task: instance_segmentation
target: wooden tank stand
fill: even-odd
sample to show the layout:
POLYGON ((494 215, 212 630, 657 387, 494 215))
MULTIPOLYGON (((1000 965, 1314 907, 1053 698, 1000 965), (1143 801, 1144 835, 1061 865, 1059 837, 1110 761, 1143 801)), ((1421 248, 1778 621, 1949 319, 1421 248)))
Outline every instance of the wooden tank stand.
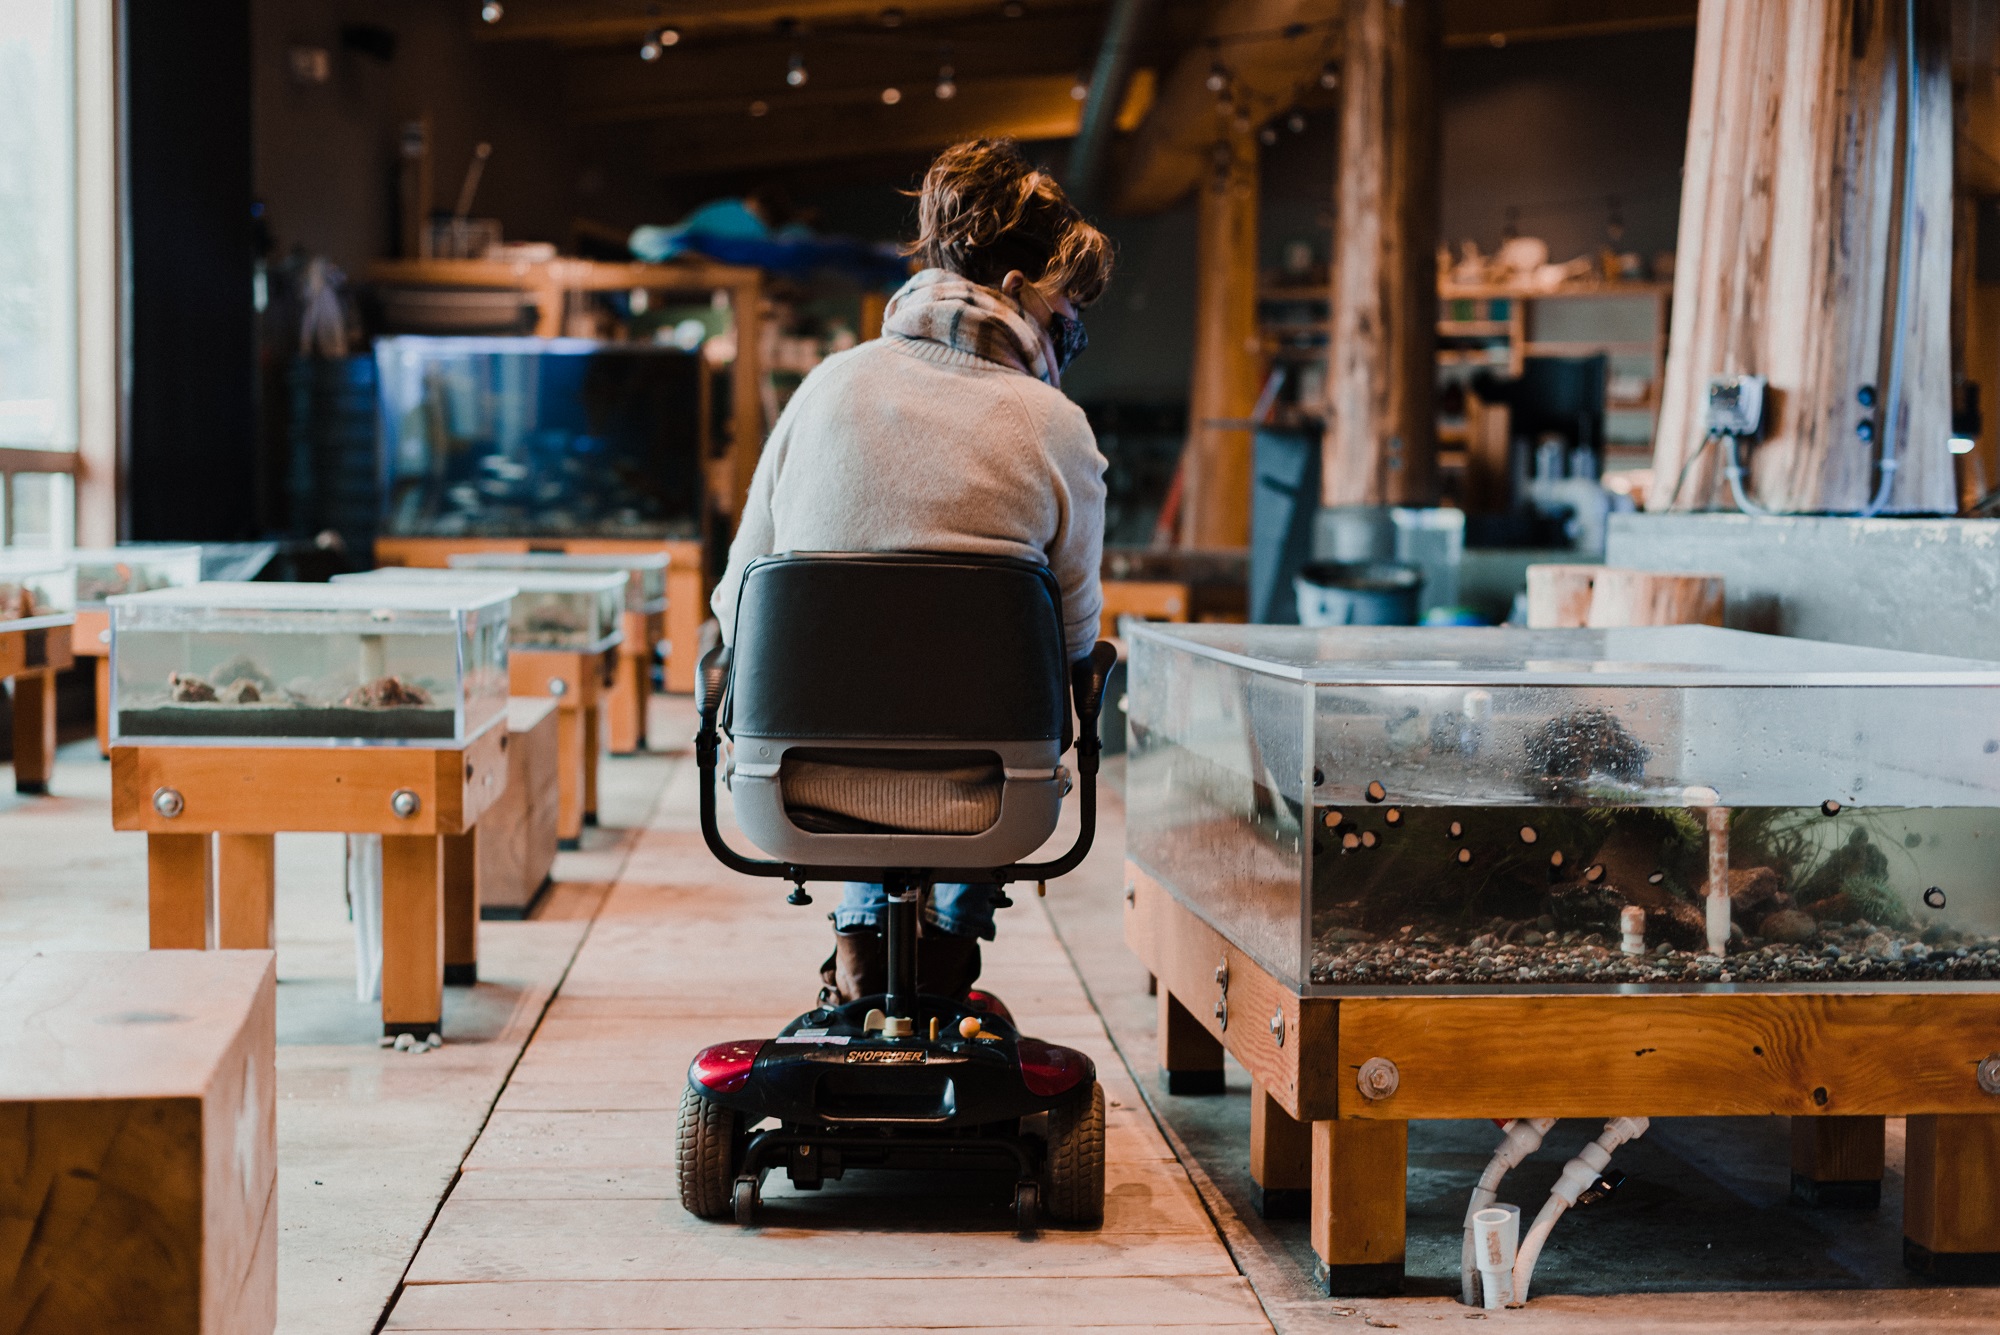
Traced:
POLYGON ((623 615, 623 640, 618 647, 614 675, 608 690, 605 704, 607 744, 611 754, 633 754, 647 748, 647 703, 651 695, 653 649, 667 636, 665 612, 644 613, 627 610, 623 615))
POLYGON ((56 744, 56 673, 73 665, 73 620, 67 617, 53 625, 50 618, 35 618, 35 626, 8 628, 0 622, 0 678, 12 678, 13 766, 16 792, 25 795, 46 795, 52 774, 56 744))
POLYGON ((1306 1205, 1321 1282, 1331 1296, 1396 1292, 1403 1280, 1408 1122, 1412 1120, 1528 1116, 1791 1116, 1794 1192, 1833 1206, 1879 1202, 1882 1119, 1907 1116, 1903 1259, 1912 1270, 1951 1279, 1993 1278, 2000 1262, 2000 1091, 2000 1061, 1981 1067, 2000 1052, 2000 985, 1943 984, 1922 991, 1494 992, 1465 995, 1302 996, 1237 948, 1135 863, 1127 862, 1126 939, 1157 979, 1162 1012, 1161 1061, 1169 1088, 1219 1087, 1225 1049, 1253 1078, 1251 1169, 1256 1199, 1274 1214, 1306 1205), (1364 1094, 1363 1064, 1384 1076, 1364 1094))
POLYGON ((463 749, 360 747, 116 746, 111 752, 113 828, 148 834, 149 941, 153 949, 272 949, 274 935, 275 835, 283 831, 382 835, 382 1019, 384 1036, 441 1032, 443 984, 476 981, 477 822, 506 784, 505 725, 490 728, 463 749))
POLYGON ((73 657, 93 659, 94 664, 95 704, 95 728, 100 756, 108 759, 110 752, 110 691, 111 679, 109 649, 110 634, 108 610, 95 609, 78 612, 72 634, 73 657))
POLYGON ((617 651, 599 652, 513 649, 509 655, 511 695, 550 697, 557 702, 559 786, 558 845, 569 850, 578 848, 583 826, 597 824, 598 772, 602 748, 602 709, 606 685, 614 678, 617 651))

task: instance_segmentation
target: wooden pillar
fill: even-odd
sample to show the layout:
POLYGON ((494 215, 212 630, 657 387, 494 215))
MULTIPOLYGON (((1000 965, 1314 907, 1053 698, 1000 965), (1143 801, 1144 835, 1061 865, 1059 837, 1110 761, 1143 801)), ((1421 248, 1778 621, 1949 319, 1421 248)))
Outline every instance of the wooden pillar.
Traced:
POLYGON ((419 1039, 441 1030, 443 951, 443 901, 439 836, 382 836, 382 1017, 384 1034, 391 1037, 407 1033, 419 1039))
POLYGON ((1791 1122, 1791 1194, 1795 1202, 1813 1207, 1871 1209, 1879 1207, 1885 1159, 1885 1118, 1864 1116, 1792 1117, 1791 1122))
POLYGON ((13 764, 16 792, 26 795, 46 795, 53 767, 56 743, 56 678, 53 671, 28 669, 13 677, 13 764))
MULTIPOLYGON (((1843 0, 1744 0, 1700 7, 1667 368, 1655 445, 1652 509, 1695 509, 1728 504, 1714 446, 1688 464, 1703 442, 1707 380, 1715 375, 1758 374, 1769 377, 1765 440, 1751 451, 1749 487, 1756 504, 1784 511, 1854 511, 1867 504, 1878 486, 1877 443, 1859 432, 1879 433, 1886 409, 1900 211, 1902 6, 1843 0), (1873 407, 1860 402, 1863 386, 1872 389, 1873 407)), ((1890 512, 1955 511, 1953 464, 1946 445, 1950 407, 1949 297, 1952 242, 1952 118, 1946 0, 1917 0, 1917 146, 1911 292, 1904 326, 1906 357, 1890 512)))
POLYGON ((220 834, 216 836, 215 868, 217 916, 217 943, 221 949, 274 949, 275 871, 275 836, 270 834, 220 834))
POLYGON ((1408 1122, 1364 1119, 1313 1122, 1312 1127, 1311 1202, 1311 1238, 1321 1280, 1329 1296, 1368 1296, 1399 1293, 1404 1275, 1408 1122))
POLYGON ((1251 431, 1245 426, 1255 407, 1263 371, 1256 322, 1258 267, 1258 146, 1253 133, 1230 130, 1214 145, 1214 160, 1198 186, 1195 333, 1187 444, 1183 468, 1182 545, 1195 548, 1244 547, 1249 544, 1252 459, 1251 431))
POLYGON ((212 837, 209 833, 166 834, 148 833, 149 946, 153 949, 206 949, 208 944, 208 914, 212 837))
POLYGON ((761 450, 766 426, 762 393, 763 321, 761 281, 754 275, 729 288, 737 348, 732 370, 731 403, 732 438, 729 452, 730 466, 726 473, 732 485, 728 495, 711 498, 729 520, 732 533, 740 519, 761 450))
POLYGON ((1440 203, 1440 129, 1437 87, 1442 28, 1438 0, 1346 0, 1339 158, 1337 163, 1327 416, 1323 450, 1323 500, 1326 505, 1429 504, 1436 498, 1435 406, 1436 256, 1440 203))
POLYGON ((449 986, 471 986, 477 984, 477 935, 481 912, 478 829, 459 834, 442 836, 444 916, 444 951, 443 982, 449 986))
POLYGON ((1253 1081, 1251 1095, 1250 1156, 1253 1204, 1262 1218, 1300 1218, 1308 1216, 1312 1177, 1312 1126, 1293 1119, 1272 1097, 1262 1085, 1253 1081))
POLYGON ((1168 1093, 1177 1095, 1218 1094, 1224 1091, 1223 1045, 1164 987, 1158 990, 1159 1021, 1158 1026, 1159 1058, 1163 1085, 1168 1093))
POLYGON ((2000 1115, 1928 1115, 1907 1118, 1904 1223, 1904 1256, 1909 1269, 1942 1279, 1991 1280, 2000 1272, 2000 1115))

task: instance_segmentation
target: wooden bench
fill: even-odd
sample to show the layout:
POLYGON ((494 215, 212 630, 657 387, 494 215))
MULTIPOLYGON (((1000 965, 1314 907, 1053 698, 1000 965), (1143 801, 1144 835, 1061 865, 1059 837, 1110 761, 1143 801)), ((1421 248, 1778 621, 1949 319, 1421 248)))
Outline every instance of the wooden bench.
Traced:
POLYGON ((267 951, 224 952, 72 953, 0 958, 0 1144, 7 1160, 0 1174, 0 1330, 25 1334, 263 1335, 276 1327, 275 957, 267 951))
MULTIPOLYGON (((507 786, 496 804, 482 818, 478 854, 478 912, 485 919, 517 919, 527 916, 548 882, 557 847, 560 794, 557 703, 548 697, 514 697, 509 700, 508 721, 509 737, 507 786)), ((454 928, 447 936, 456 937, 460 929, 454 928)), ((448 944, 448 968, 452 952, 448 944)))

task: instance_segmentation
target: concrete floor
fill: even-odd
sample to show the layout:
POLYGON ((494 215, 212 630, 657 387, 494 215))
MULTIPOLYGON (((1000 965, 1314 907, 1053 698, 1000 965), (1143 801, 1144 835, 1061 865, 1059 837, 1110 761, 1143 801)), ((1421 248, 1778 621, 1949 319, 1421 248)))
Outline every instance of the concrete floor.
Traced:
MULTIPOLYGON (((614 1123, 677 1089, 684 1059, 646 1046, 692 1042, 736 1016, 788 1013, 809 998, 824 922, 767 896, 716 896, 715 868, 691 834, 692 790, 684 754, 613 759, 604 768, 604 826, 557 862, 558 884, 531 922, 483 924, 481 985, 448 993, 446 1047, 423 1057, 377 1049, 375 1007, 355 1001, 337 839, 300 835, 279 840, 280 1330, 362 1334, 382 1327, 551 1329, 588 1319, 602 1329, 881 1325, 816 1279, 818 1298, 772 1308, 763 1245, 722 1225, 691 1234, 666 1188, 672 1146, 660 1128, 626 1136, 614 1123), (482 1237, 517 1212, 511 1253, 527 1275, 556 1252, 616 1270, 626 1256, 677 1255, 694 1238, 708 1268, 691 1288, 626 1287, 618 1310, 551 1307, 458 1320, 438 1304, 465 1279, 495 1274, 482 1237), (497 1202, 483 1184, 531 1181, 535 1157, 617 1148, 582 1171, 610 1178, 568 1202, 582 1214, 535 1223, 536 1204, 497 1202), (732 940, 785 944, 734 952, 722 973, 683 927, 700 921, 732 940), (571 1243, 577 1223, 607 1233, 596 1257, 571 1243), (604 1113, 587 1136, 553 1113, 604 1113), (608 1034, 647 1048, 592 1053, 608 1034)), ((1164 1278, 1188 1267, 1180 1300, 1123 1309, 1139 1324, 1310 1332, 1490 1319, 1522 1332, 1985 1331, 2000 1329, 1989 1292, 1916 1282, 1899 1266, 1901 1127, 1893 1122, 1882 1208, 1866 1213, 1810 1212, 1787 1204, 1786 1127, 1776 1120, 1664 1120, 1617 1159, 1631 1179, 1616 1197, 1564 1220, 1545 1255, 1530 1308, 1489 1317, 1454 1302, 1460 1204, 1494 1139, 1488 1123, 1419 1123, 1411 1130, 1408 1297, 1334 1302, 1313 1294, 1306 1225, 1257 1219, 1247 1200, 1248 1079, 1233 1066, 1225 1095, 1182 1099, 1159 1093, 1153 1058, 1155 1010, 1143 969, 1122 944, 1122 808, 1112 796, 1095 854, 1082 870, 1003 916, 993 969, 1031 1030, 1090 1038, 1132 1134, 1150 1138, 1168 1175, 1145 1189, 1158 1208, 1188 1192, 1151 1254, 1137 1235, 1119 1241, 1117 1266, 1164 1278)), ((986 1265, 992 1206, 932 1182, 910 1203, 872 1190, 829 1192, 782 1230, 787 1252, 819 1267, 859 1246, 875 1255, 868 1299, 896 1276, 919 1281, 901 1324, 970 1329, 1101 1325, 1120 1308, 1099 1262, 1063 1261, 1063 1241, 1019 1256, 1011 1288, 948 1297, 930 1287, 939 1270, 986 1265)), ((86 743, 63 748, 50 799, 0 798, 0 949, 144 948, 144 840, 108 831, 108 769, 86 743)), ((1533 1204, 1592 1126, 1575 1121, 1509 1180, 1508 1197, 1533 1204)), ((659 737, 687 734, 686 705, 659 702, 659 737)))

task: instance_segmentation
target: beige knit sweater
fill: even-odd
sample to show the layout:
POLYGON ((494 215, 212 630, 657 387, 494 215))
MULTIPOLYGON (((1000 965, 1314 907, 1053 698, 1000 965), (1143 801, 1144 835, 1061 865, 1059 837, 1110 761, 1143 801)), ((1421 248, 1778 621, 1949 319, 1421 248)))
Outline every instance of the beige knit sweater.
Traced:
POLYGON ((1096 641, 1102 602, 1099 574, 1104 520, 1104 461, 1082 411, 1058 390, 1023 372, 932 342, 890 334, 829 358, 808 376, 779 419, 762 453, 725 572, 711 600, 725 640, 733 638, 736 601, 746 566, 760 556, 783 551, 934 551, 1009 556, 1047 563, 1060 586, 1070 654, 1082 658, 1096 641))

